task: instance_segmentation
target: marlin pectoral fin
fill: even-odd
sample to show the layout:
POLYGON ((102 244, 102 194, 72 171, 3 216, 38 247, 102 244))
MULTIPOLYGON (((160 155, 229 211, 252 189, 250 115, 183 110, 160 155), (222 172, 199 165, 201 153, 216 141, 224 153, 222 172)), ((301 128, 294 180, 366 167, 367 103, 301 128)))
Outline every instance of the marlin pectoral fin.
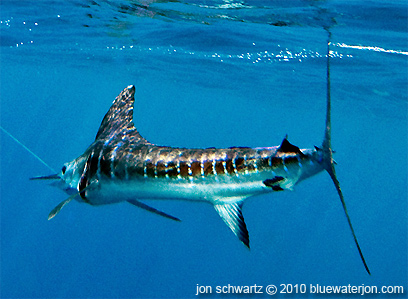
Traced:
POLYGON ((80 195, 81 193, 86 191, 86 190, 90 189, 91 186, 95 186, 96 184, 94 183, 92 184, 90 184, 86 187, 81 190, 81 191, 74 194, 69 197, 65 200, 63 201, 59 204, 50 212, 48 216, 48 220, 49 220, 55 217, 65 205, 66 205, 72 200, 76 197, 80 195))
POLYGON ((180 219, 170 215, 166 213, 156 209, 152 207, 137 200, 128 200, 129 203, 137 207, 144 209, 148 211, 164 217, 177 221, 181 221, 180 219))
POLYGON ((78 195, 79 194, 75 194, 71 196, 70 197, 63 201, 59 204, 50 212, 48 216, 48 220, 49 220, 55 217, 65 205, 69 203, 72 199, 78 195))
POLYGON ((242 242, 250 249, 249 242, 249 235, 247 229, 242 212, 242 205, 243 201, 234 203, 218 204, 214 205, 215 210, 216 210, 227 225, 232 231, 240 240, 242 242))

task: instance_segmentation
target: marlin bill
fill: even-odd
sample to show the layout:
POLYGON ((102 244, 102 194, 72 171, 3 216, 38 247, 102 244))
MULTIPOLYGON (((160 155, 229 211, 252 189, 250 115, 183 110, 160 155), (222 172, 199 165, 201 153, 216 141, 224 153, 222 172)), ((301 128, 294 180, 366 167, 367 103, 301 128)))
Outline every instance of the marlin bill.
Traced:
POLYGON ((335 173, 331 147, 330 94, 327 98, 326 128, 322 145, 311 149, 302 149, 290 143, 286 137, 278 146, 253 148, 246 147, 214 148, 179 148, 152 144, 139 133, 134 124, 133 117, 135 86, 128 86, 117 97, 103 119, 94 141, 79 157, 64 165, 59 173, 47 176, 35 177, 31 179, 51 179, 66 192, 71 195, 54 208, 49 215, 49 219, 53 218, 64 206, 74 199, 91 205, 102 205, 116 203, 125 201, 133 205, 164 217, 179 221, 178 218, 156 209, 139 200, 155 199, 196 201, 210 203, 226 224, 245 246, 249 247, 249 236, 242 212, 242 207, 245 199, 257 195, 292 190, 296 184, 326 169, 332 178, 341 201, 356 245, 367 272, 370 273, 365 261, 349 218, 342 193, 335 173))

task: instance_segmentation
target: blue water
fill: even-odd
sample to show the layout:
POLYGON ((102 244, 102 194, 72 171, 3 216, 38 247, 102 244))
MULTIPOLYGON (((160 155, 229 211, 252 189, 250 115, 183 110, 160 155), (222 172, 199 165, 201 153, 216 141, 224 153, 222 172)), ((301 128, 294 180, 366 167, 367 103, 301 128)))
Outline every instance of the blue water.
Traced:
MULTIPOLYGON (((367 274, 361 262, 338 197, 328 175, 322 173, 303 182, 292 192, 279 192, 246 200, 243 210, 250 236, 251 250, 247 250, 229 230, 211 206, 203 203, 154 201, 149 204, 182 219, 180 223, 156 216, 125 203, 99 207, 72 202, 54 219, 47 221, 49 211, 67 197, 65 193, 40 181, 29 181, 28 177, 50 174, 49 170, 7 135, 1 131, 1 298, 195 298, 197 285, 212 286, 214 294, 201 297, 215 297, 216 285, 275 285, 282 291, 282 284, 331 285, 404 286, 404 296, 408 293, 407 125, 408 81, 408 9, 406 1, 156 1, 7 1, 0 2, 1 20, 1 125, 55 169, 81 154, 93 140, 104 115, 119 92, 132 83, 136 86, 135 125, 144 137, 157 144, 187 147, 276 146, 287 133, 292 143, 302 148, 320 145, 324 131, 326 74, 326 26, 332 33, 332 127, 337 171, 352 222, 372 275, 367 274)), ((315 296, 309 292, 291 297, 315 296)), ((265 294, 251 297, 269 297, 265 294)))

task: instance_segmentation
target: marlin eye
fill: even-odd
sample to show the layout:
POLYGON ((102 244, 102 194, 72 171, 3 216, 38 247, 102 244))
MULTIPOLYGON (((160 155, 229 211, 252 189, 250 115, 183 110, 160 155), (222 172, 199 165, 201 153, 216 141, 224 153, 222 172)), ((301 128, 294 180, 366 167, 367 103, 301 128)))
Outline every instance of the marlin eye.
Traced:
POLYGON ((63 166, 61 172, 62 170, 62 174, 65 174, 66 168, 66 166, 63 166))

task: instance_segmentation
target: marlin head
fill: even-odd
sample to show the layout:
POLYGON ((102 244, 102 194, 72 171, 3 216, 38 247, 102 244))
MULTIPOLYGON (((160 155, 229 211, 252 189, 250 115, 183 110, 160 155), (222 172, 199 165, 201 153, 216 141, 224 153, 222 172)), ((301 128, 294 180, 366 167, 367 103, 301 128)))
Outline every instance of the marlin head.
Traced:
POLYGON ((31 177, 30 180, 57 180, 50 184, 62 189, 71 196, 63 201, 52 210, 48 216, 48 220, 49 220, 56 216, 63 207, 79 195, 79 186, 81 170, 84 166, 84 160, 82 156, 68 163, 65 163, 58 174, 54 174, 46 176, 31 177))
POLYGON ((76 159, 70 162, 65 163, 61 169, 60 173, 43 176, 31 177, 30 180, 57 180, 50 184, 53 186, 55 186, 66 191, 68 194, 72 195, 75 191, 78 192, 78 186, 84 166, 86 161, 82 155, 76 159))
POLYGON ((82 173, 85 166, 86 160, 84 156, 83 155, 70 162, 65 163, 61 169, 60 176, 61 180, 65 185, 66 186, 65 191, 69 193, 73 191, 79 192, 78 186, 80 182, 82 173))
MULTIPOLYGON (((48 219, 55 217, 64 206, 69 203, 72 199, 93 205, 102 203, 97 201, 88 199, 88 195, 92 195, 96 193, 103 198, 104 192, 95 192, 100 188, 99 179, 103 176, 106 186, 106 178, 109 182, 120 170, 120 167, 115 167, 114 159, 119 145, 117 143, 119 137, 123 142, 126 138, 133 145, 141 144, 145 146, 149 144, 144 138, 142 138, 132 124, 134 95, 135 89, 133 85, 126 87, 115 100, 102 122, 97 133, 95 140, 82 155, 70 162, 65 163, 58 174, 31 178, 33 180, 37 180, 52 179, 57 181, 51 184, 60 188, 71 196, 63 201, 50 212, 48 219)), ((135 206, 156 214, 173 220, 180 221, 180 219, 149 206, 131 197, 124 199, 123 197, 115 198, 115 194, 109 194, 109 196, 105 196, 106 201, 102 204, 124 201, 126 201, 135 206)), ((120 184, 120 182, 115 181, 115 186, 120 184)), ((99 196, 91 196, 94 198, 99 196)))

